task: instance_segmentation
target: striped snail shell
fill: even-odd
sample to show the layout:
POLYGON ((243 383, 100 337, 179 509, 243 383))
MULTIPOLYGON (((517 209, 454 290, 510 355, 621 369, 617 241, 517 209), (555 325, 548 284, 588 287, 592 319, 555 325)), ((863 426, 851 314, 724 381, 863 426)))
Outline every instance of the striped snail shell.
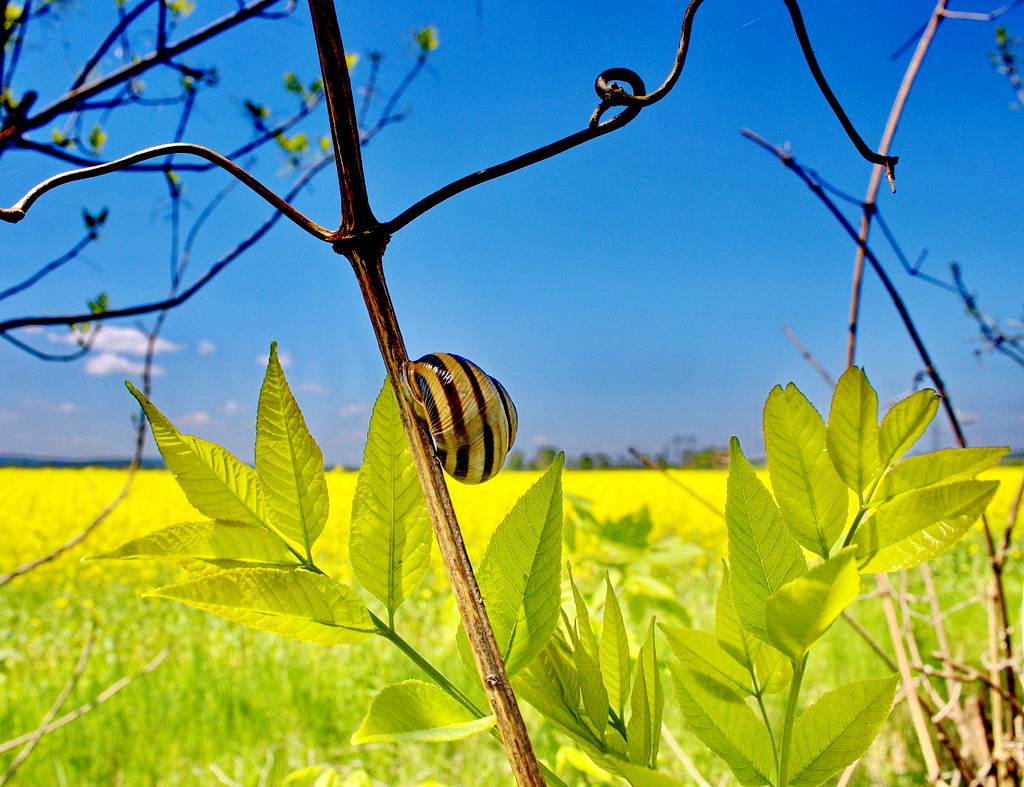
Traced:
POLYGON ((489 376, 475 364, 457 355, 446 353, 433 353, 408 363, 406 373, 408 390, 419 413, 427 422, 435 442, 437 456, 445 471, 458 481, 473 485, 488 480, 500 470, 516 437, 517 415, 515 407, 505 388, 494 378, 489 376))

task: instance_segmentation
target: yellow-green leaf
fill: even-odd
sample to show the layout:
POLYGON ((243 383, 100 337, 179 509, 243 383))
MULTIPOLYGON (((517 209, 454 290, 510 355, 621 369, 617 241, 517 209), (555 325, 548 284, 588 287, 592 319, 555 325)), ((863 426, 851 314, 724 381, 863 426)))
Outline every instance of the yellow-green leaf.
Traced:
POLYGON ((998 488, 998 481, 963 481, 906 492, 879 507, 857 532, 854 540, 857 545, 861 571, 865 573, 891 572, 910 568, 941 554, 960 538, 981 515, 998 488))
POLYGON ((219 445, 191 436, 181 434, 173 425, 142 393, 126 382, 127 387, 141 405, 150 424, 153 435, 166 464, 191 504, 204 515, 212 519, 239 521, 264 527, 268 525, 266 509, 256 472, 219 445))
POLYGON ((877 396, 861 369, 851 366, 838 381, 833 397, 826 435, 828 453, 841 479, 863 500, 863 494, 880 471, 878 453, 879 430, 877 413, 878 403, 877 396))
POLYGON ((629 695, 631 666, 628 639, 620 606, 609 577, 606 572, 606 590, 602 631, 599 646, 599 659, 603 679, 611 707, 617 712, 619 718, 623 718, 626 700, 629 695))
POLYGON ((246 523, 221 520, 178 523, 130 541, 117 549, 88 559, 159 559, 181 566, 192 573, 203 574, 230 568, 270 568, 293 569, 299 567, 300 562, 281 537, 269 530, 246 523))
POLYGON ((384 688, 372 700, 369 711, 352 738, 352 744, 403 741, 438 742, 459 740, 494 727, 495 719, 493 715, 479 718, 437 686, 415 680, 407 680, 384 688))
POLYGON ((307 555, 327 522, 329 503, 321 450, 308 430, 304 418, 288 385, 278 357, 275 341, 271 346, 270 356, 258 403, 255 455, 256 469, 275 529, 287 538, 300 545, 307 555))
MULTIPOLYGON (((495 531, 488 545, 478 575, 480 588, 502 657, 510 676, 520 670, 546 645, 558 622, 560 598, 561 540, 563 509, 561 479, 564 455, 560 453, 549 469, 517 502, 495 531)), ((467 666, 474 664, 464 629, 460 626, 458 637, 460 650, 467 666)))
POLYGON ((910 457, 896 464, 882 480, 877 497, 884 500, 905 492, 937 484, 971 479, 980 472, 994 465, 1010 451, 1009 447, 983 447, 979 448, 951 448, 920 456, 910 457))
POLYGON ((799 545, 784 524, 779 509, 743 454, 738 441, 734 436, 731 441, 731 455, 727 489, 726 517, 733 606, 741 626, 762 641, 768 642, 765 620, 765 603, 778 588, 806 571, 806 561, 799 545))
POLYGON ((652 618, 647 635, 638 655, 630 705, 631 712, 627 727, 629 761, 635 764, 655 768, 661 736, 661 726, 664 708, 664 697, 658 665, 655 638, 655 622, 652 618))
POLYGON ((255 568, 230 569, 183 583, 154 590, 144 595, 176 600, 253 628, 280 634, 309 643, 331 645, 355 643, 373 635, 376 631, 367 609, 355 592, 345 585, 321 574, 314 574, 303 570, 291 571, 255 568))
POLYGON ((771 783, 774 769, 772 744, 767 728, 741 696, 706 676, 692 672, 671 661, 670 666, 676 695, 683 717, 695 735, 707 746, 725 761, 741 785, 752 787, 771 783))
POLYGON ((836 556, 813 568, 803 575, 779 588, 767 601, 766 618, 768 622, 768 636, 775 647, 795 662, 800 662, 812 644, 828 630, 842 612, 857 599, 860 587, 860 577, 856 562, 856 547, 849 547, 839 552, 836 556))
POLYGON ((848 492, 830 460, 826 446, 826 428, 821 416, 792 382, 784 389, 778 386, 771 391, 764 409, 764 430, 769 471, 774 492, 785 523, 802 546, 824 558, 845 528, 849 501, 848 492))
POLYGON ((431 528, 425 502, 390 382, 386 381, 373 408, 363 461, 354 494, 351 521, 349 554, 355 576, 372 595, 382 602, 390 615, 406 600, 422 579, 429 565, 431 528))
POLYGON ((941 399, 934 391, 929 389, 920 391, 894 405, 884 417, 880 426, 878 442, 880 467, 883 472, 912 446, 923 433, 935 415, 941 399))
POLYGON ((792 787, 816 787, 833 775, 854 762, 866 752, 888 717, 899 676, 893 675, 887 678, 860 681, 844 685, 826 693, 797 719, 793 732, 792 775, 789 782, 792 787))

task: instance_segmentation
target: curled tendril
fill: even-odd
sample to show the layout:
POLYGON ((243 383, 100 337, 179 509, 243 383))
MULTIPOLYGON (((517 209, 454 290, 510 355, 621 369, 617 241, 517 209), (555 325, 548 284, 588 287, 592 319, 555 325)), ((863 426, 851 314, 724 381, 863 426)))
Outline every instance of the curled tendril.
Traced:
POLYGON ((618 67, 608 69, 599 74, 595 82, 595 90, 601 102, 592 114, 589 125, 592 129, 601 125, 604 114, 613 107, 625 107, 624 111, 615 116, 612 120, 623 124, 629 122, 638 115, 644 104, 637 97, 645 95, 646 89, 644 81, 638 74, 630 69, 618 67), (627 92, 621 83, 626 83, 633 92, 627 92))

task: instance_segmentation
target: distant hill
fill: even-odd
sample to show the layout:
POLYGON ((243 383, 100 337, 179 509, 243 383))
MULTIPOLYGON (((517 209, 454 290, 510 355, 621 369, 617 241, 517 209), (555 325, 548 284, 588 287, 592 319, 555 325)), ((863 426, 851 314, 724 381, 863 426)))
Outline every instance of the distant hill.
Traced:
MULTIPOLYGON (((26 456, 6 456, 0 455, 0 467, 41 468, 64 468, 87 467, 124 468, 129 465, 130 460, 125 458, 110 458, 68 459, 26 456)), ((148 469, 163 469, 165 465, 162 459, 144 459, 141 463, 141 467, 148 469)))

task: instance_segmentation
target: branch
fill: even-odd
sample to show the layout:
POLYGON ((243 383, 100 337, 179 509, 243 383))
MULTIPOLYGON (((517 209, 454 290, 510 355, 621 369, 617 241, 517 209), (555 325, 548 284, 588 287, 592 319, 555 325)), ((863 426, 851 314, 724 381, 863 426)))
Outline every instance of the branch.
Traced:
POLYGON ((204 159, 221 168, 240 181, 298 226, 310 234, 322 240, 328 239, 332 233, 309 219, 246 171, 223 156, 203 146, 187 143, 169 143, 148 148, 104 164, 64 172, 47 179, 26 193, 24 197, 9 209, 0 209, 0 220, 12 223, 20 222, 37 199, 50 190, 69 183, 126 169, 135 163, 166 155, 183 154, 192 154, 204 159))
MULTIPOLYGON (((284 215, 275 211, 258 230, 227 253, 190 287, 176 296, 160 301, 135 306, 123 309, 73 315, 28 317, 9 320, 0 322, 0 335, 17 328, 38 325, 68 325, 93 322, 123 317, 150 313, 177 306, 188 300, 197 292, 205 286, 228 265, 264 236, 284 215)), ((288 200, 293 199, 317 173, 333 160, 328 156, 318 161, 298 179, 286 196, 288 200)))
MULTIPOLYGON (((411 206, 381 227, 383 233, 392 234, 442 202, 468 189, 547 159, 624 126, 637 117, 643 108, 660 100, 673 88, 683 70, 690 43, 693 22, 696 12, 705 0, 692 0, 685 11, 675 62, 671 71, 661 86, 649 94, 641 77, 632 70, 624 68, 607 69, 596 78, 595 89, 601 101, 593 113, 588 128, 500 164, 472 173, 441 188, 411 206), (607 111, 616 107, 624 107, 623 111, 608 120, 601 120, 607 111), (633 92, 628 92, 620 83, 626 83, 633 92)), ((857 132, 829 86, 815 58, 798 4, 795 0, 783 0, 790 15, 804 57, 819 89, 862 157, 884 168, 890 177, 899 158, 872 152, 857 132)), ((342 252, 346 244, 339 244, 340 239, 334 245, 342 252)))
POLYGON ((831 388, 835 389, 835 382, 829 373, 813 354, 804 346, 796 335, 788 325, 783 325, 782 330, 790 341, 803 357, 818 373, 829 386, 831 388))
POLYGON ((265 9, 282 0, 254 0, 235 11, 213 22, 181 41, 149 54, 104 76, 69 91, 31 117, 21 119, 18 123, 0 129, 0 148, 9 143, 11 139, 27 131, 44 125, 59 115, 75 110, 85 99, 89 98, 143 73, 154 66, 170 61, 176 56, 253 17, 260 17, 265 9))
MULTIPOLYGON (((50 722, 42 728, 44 736, 74 721, 93 710, 127 687, 140 678, 156 669, 169 653, 169 648, 161 651, 147 664, 137 672, 123 677, 116 681, 101 692, 93 699, 72 711, 50 722)), ((0 754, 29 742, 35 733, 27 733, 0 744, 0 754)))
POLYGON ((694 490, 680 481, 676 478, 668 473, 666 469, 653 462, 651 459, 634 448, 630 447, 628 452, 651 469, 657 470, 663 473, 668 480, 680 488, 699 502, 717 516, 725 520, 725 514, 719 507, 709 501, 694 490))
POLYGON ((10 764, 6 771, 0 778, 0 785, 4 785, 14 776, 42 738, 46 734, 46 730, 78 682, 86 667, 95 639, 95 631, 93 627, 82 650, 77 664, 61 692, 43 718, 38 728, 30 736, 24 747, 10 764))
POLYGON ((78 241, 72 248, 56 259, 43 266, 33 274, 23 281, 0 292, 0 302, 31 287, 46 276, 77 257, 85 248, 97 239, 97 234, 94 229, 90 229, 83 238, 78 241))

